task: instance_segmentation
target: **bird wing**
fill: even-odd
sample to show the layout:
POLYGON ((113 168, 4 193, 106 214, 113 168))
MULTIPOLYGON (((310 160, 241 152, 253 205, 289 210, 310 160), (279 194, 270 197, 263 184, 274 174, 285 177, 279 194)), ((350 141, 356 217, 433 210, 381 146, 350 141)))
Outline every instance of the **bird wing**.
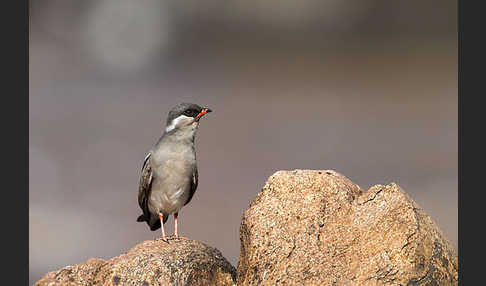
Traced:
POLYGON ((145 158, 143 163, 139 185, 138 200, 139 205, 143 212, 143 215, 139 218, 141 222, 150 219, 150 213, 148 207, 148 202, 151 192, 152 181, 153 175, 152 176, 151 155, 150 151, 145 158))
POLYGON ((183 205, 187 205, 191 200, 197 188, 198 184, 198 174, 197 167, 194 167, 193 176, 191 182, 190 192, 187 200, 185 204, 183 205))

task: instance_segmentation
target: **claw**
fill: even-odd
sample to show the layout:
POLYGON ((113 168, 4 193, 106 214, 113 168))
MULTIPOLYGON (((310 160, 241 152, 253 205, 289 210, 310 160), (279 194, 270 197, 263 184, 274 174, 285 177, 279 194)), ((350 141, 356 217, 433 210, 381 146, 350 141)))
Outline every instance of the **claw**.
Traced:
POLYGON ((156 238, 155 241, 160 241, 161 240, 169 244, 170 243, 169 240, 171 240, 167 237, 158 237, 160 238, 156 238))

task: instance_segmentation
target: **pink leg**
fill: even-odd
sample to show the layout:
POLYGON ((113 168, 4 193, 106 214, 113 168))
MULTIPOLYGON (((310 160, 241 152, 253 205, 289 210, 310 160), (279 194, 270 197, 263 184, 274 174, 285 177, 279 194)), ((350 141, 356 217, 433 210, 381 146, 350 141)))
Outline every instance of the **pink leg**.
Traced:
POLYGON ((174 234, 175 238, 179 238, 178 233, 178 213, 174 213, 174 227, 175 229, 174 234))
POLYGON ((162 238, 164 241, 168 241, 167 238, 167 236, 164 229, 163 216, 163 214, 161 213, 159 213, 159 216, 161 224, 162 238))

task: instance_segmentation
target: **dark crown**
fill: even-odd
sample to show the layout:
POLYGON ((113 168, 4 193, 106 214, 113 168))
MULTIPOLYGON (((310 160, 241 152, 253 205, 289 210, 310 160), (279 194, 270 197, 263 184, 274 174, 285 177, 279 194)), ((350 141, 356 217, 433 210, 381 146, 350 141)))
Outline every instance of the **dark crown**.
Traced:
POLYGON ((168 126, 172 121, 172 120, 182 115, 184 115, 190 117, 194 117, 198 115, 202 110, 202 109, 203 108, 196 104, 190 103, 180 103, 171 109, 168 115, 167 122, 168 126))

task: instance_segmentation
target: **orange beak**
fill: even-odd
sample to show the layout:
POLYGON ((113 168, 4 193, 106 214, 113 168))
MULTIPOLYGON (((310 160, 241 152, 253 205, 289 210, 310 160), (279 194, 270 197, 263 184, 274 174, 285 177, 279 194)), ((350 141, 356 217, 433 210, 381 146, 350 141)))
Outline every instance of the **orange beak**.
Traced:
POLYGON ((201 119, 199 118, 206 114, 210 112, 212 112, 212 110, 208 108, 203 108, 201 112, 194 118, 197 120, 201 119))

